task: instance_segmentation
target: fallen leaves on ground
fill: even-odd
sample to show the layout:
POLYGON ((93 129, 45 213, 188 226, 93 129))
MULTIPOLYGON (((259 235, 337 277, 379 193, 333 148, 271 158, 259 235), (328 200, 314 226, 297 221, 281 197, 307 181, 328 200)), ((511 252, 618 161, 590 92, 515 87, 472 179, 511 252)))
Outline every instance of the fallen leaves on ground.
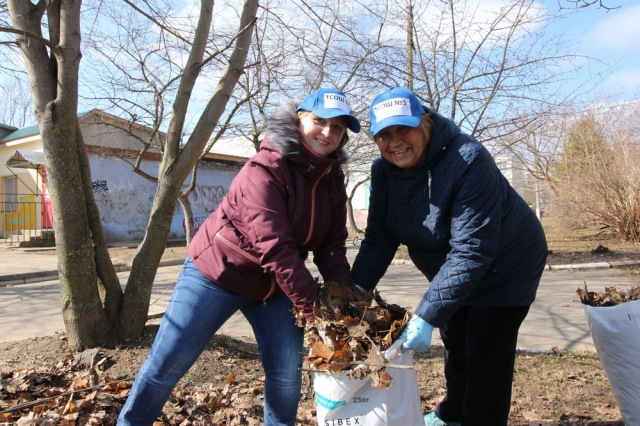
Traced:
POLYGON ((43 369, 19 369, 9 373, 2 372, 0 390, 0 422, 14 423, 20 425, 45 424, 71 425, 80 424, 114 424, 118 412, 128 393, 130 383, 105 376, 97 380, 100 369, 108 358, 104 358, 93 366, 88 368, 70 357, 53 366, 43 369))
MULTIPOLYGON (((68 365, 60 368, 57 360, 65 360, 69 352, 57 337, 51 336, 25 341, 0 344, 1 383, 0 388, 0 423, 28 425, 34 424, 67 425, 95 424, 114 425, 117 412, 125 402, 124 394, 102 395, 102 388, 75 390, 73 400, 80 412, 73 421, 60 414, 70 399, 55 393, 70 391, 64 384, 76 381, 76 387, 88 379, 89 367, 68 365), (98 413, 87 413, 91 405, 79 402, 93 391, 98 401, 113 399, 114 409, 92 405, 98 413), (19 393, 31 393, 30 387, 37 387, 41 395, 33 394, 19 402, 38 403, 15 411, 19 393), (44 396, 60 397, 60 405, 41 411, 44 396), (41 413, 53 410, 59 420, 55 422, 44 418, 41 413)), ((567 352, 558 349, 548 353, 517 352, 513 398, 509 426, 543 425, 548 426, 623 426, 623 422, 612 391, 596 353, 587 351, 567 352), (589 414, 589 419, 577 417, 577 413, 589 414)), ((197 362, 178 385, 155 426, 166 424, 204 425, 206 416, 216 415, 227 419, 217 425, 246 424, 262 424, 263 376, 256 340, 242 340, 224 336, 216 336, 197 362), (216 399, 222 399, 216 411, 211 414, 216 399)), ((105 376, 114 377, 128 389, 134 376, 146 358, 158 326, 147 326, 145 337, 120 348, 100 348, 94 363, 101 385, 105 376)), ((437 344, 424 353, 416 354, 415 365, 424 413, 432 411, 445 394, 443 367, 444 350, 437 344)), ((312 389, 303 388, 295 426, 317 425, 312 389)))
MULTIPOLYGON (((117 380, 105 374, 102 368, 108 363, 108 357, 104 357, 91 366, 83 365, 71 356, 55 365, 39 368, 21 369, 2 373, 0 385, 0 424, 14 424, 23 426, 40 425, 114 425, 130 391, 132 384, 131 379, 117 380)), ((238 373, 217 379, 224 386, 205 385, 194 387, 176 387, 163 409, 160 418, 154 425, 259 425, 263 421, 264 374, 247 371, 243 374, 243 363, 236 362, 238 373)), ((315 413, 310 410, 300 409, 298 415, 298 425, 315 424, 315 413)), ((97 360, 99 352, 93 349, 92 360, 97 360)))
POLYGON ((582 303, 587 305, 596 307, 601 306, 614 306, 623 303, 640 299, 640 287, 634 287, 629 289, 625 289, 614 286, 612 287, 605 287, 604 292, 589 292, 585 283, 584 289, 578 288, 576 291, 582 303))

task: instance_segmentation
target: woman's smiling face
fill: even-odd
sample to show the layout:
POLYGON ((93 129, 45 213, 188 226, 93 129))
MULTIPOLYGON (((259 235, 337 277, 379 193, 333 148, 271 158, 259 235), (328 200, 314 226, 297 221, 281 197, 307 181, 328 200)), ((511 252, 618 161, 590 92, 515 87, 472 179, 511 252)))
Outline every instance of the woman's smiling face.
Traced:
POLYGON ((343 117, 338 117, 326 119, 319 117, 311 112, 300 116, 299 129, 303 143, 313 152, 319 156, 326 157, 338 148, 346 130, 346 119, 343 117))
POLYGON ((415 128, 401 125, 396 125, 385 128, 376 134, 374 138, 377 145, 382 156, 396 166, 406 171, 410 171, 418 168, 423 158, 428 142, 423 130, 419 127, 415 128))

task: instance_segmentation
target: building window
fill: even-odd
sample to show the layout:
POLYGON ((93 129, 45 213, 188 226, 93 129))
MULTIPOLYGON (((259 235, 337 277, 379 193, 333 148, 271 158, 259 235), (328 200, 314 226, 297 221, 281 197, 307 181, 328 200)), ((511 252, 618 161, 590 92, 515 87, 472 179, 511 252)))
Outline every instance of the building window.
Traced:
POLYGON ((496 164, 499 170, 504 173, 508 168, 508 162, 506 161, 496 161, 496 164))
POLYGON ((5 212, 18 212, 18 194, 17 187, 18 189, 17 181, 17 177, 8 177, 4 179, 4 208, 5 212))

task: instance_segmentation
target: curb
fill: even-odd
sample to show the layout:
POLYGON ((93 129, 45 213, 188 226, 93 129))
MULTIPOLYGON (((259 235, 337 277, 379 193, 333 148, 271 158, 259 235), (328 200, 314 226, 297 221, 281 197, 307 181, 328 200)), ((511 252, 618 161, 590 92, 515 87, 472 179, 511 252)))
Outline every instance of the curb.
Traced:
MULTIPOLYGON (((0 276, 0 288, 7 287, 11 287, 17 285, 34 283, 55 280, 59 279, 59 272, 56 270, 52 270, 48 271, 41 271, 18 274, 4 275, 0 276)), ((168 259, 166 260, 161 260, 158 267, 163 267, 181 265, 184 263, 184 259, 168 259)), ((125 272, 131 270, 131 264, 127 263, 117 263, 113 264, 115 272, 125 272)))
MULTIPOLYGON (((46 281, 55 280, 59 278, 59 274, 57 270, 51 271, 41 271, 18 274, 4 275, 0 276, 0 288, 24 284, 28 284, 46 281)), ((610 269, 619 267, 640 265, 640 260, 636 261, 599 262, 578 264, 552 265, 547 264, 544 270, 561 270, 584 269, 610 269)), ((169 259, 165 260, 161 260, 158 267, 176 266, 184 263, 184 259, 169 259)), ((118 263, 113 265, 116 272, 125 272, 131 270, 131 264, 127 263, 118 263)), ((401 259, 393 259, 390 265, 405 266, 415 266, 411 260, 401 259)))

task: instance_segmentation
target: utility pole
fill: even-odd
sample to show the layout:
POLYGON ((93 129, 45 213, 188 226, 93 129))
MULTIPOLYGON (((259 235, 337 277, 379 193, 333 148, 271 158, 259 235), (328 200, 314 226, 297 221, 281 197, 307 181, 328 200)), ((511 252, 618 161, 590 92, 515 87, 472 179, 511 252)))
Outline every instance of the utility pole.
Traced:
POLYGON ((409 0, 407 11, 407 33, 406 44, 407 66, 407 72, 406 86, 409 90, 413 91, 413 53, 414 49, 413 34, 414 33, 413 26, 413 9, 412 0, 409 0))

